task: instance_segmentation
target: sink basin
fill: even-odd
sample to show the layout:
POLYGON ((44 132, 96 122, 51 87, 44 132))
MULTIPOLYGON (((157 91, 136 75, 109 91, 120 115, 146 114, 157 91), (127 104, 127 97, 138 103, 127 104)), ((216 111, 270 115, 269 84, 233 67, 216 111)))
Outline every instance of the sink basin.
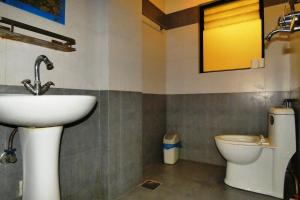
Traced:
POLYGON ((96 100, 95 96, 71 95, 45 95, 41 96, 23 95, 0 95, 0 122, 21 127, 46 127, 61 126, 65 124, 71 123, 80 119, 87 115, 91 110, 95 104, 96 100))
POLYGON ((20 137, 23 159, 23 195, 22 200, 60 200, 59 175, 59 158, 60 142, 63 129, 63 125, 74 122, 86 116, 92 109, 96 102, 96 98, 93 96, 69 95, 45 95, 41 96, 21 95, 0 95, 0 122, 18 126, 18 133, 20 137))

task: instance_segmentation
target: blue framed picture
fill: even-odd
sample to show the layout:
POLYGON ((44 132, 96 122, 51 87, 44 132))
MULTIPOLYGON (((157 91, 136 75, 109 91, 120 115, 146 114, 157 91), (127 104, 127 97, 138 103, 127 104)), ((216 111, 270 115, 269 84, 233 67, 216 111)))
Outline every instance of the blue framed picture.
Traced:
POLYGON ((32 13, 48 19, 57 22, 61 24, 65 24, 65 0, 0 0, 0 2, 2 2, 13 6, 32 13))

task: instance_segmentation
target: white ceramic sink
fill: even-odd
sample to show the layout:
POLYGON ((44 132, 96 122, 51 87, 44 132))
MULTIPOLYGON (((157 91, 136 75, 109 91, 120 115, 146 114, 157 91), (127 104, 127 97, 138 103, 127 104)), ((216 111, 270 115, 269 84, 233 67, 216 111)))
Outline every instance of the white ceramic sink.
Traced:
POLYGON ((46 127, 61 126, 78 120, 82 118, 88 114, 91 110, 95 104, 96 100, 95 96, 71 95, 44 95, 40 96, 24 95, 0 95, 0 122, 21 127, 46 127))
POLYGON ((59 153, 61 136, 63 129, 63 125, 74 122, 86 116, 92 109, 96 102, 96 98, 93 96, 69 95, 45 95, 41 96, 23 95, 0 95, 0 122, 12 125, 18 126, 18 132, 20 137, 23 159, 23 200, 60 200, 59 177, 59 153))

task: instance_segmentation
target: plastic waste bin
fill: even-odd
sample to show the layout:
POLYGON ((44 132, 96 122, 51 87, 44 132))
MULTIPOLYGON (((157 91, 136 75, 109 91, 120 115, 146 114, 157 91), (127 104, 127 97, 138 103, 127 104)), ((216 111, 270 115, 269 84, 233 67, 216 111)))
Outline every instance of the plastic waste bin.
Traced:
POLYGON ((164 136, 163 141, 164 161, 165 164, 174 164, 178 161, 179 157, 179 149, 181 148, 181 144, 179 134, 175 133, 168 133, 164 136))

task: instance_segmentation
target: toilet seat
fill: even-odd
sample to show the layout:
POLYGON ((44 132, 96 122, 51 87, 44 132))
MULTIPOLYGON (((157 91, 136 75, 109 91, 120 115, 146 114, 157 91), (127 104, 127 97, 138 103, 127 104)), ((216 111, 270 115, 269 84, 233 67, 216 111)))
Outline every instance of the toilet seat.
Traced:
POLYGON ((235 145, 253 146, 263 145, 262 144, 261 138, 260 136, 248 135, 218 135, 220 136, 215 136, 215 140, 219 140, 221 142, 230 144, 235 145))
POLYGON ((261 154, 263 147, 261 140, 262 140, 260 136, 248 135, 218 135, 220 136, 215 136, 216 146, 217 144, 218 149, 223 157, 228 161, 232 162, 233 163, 244 165, 249 164, 253 162, 258 159, 261 154))

